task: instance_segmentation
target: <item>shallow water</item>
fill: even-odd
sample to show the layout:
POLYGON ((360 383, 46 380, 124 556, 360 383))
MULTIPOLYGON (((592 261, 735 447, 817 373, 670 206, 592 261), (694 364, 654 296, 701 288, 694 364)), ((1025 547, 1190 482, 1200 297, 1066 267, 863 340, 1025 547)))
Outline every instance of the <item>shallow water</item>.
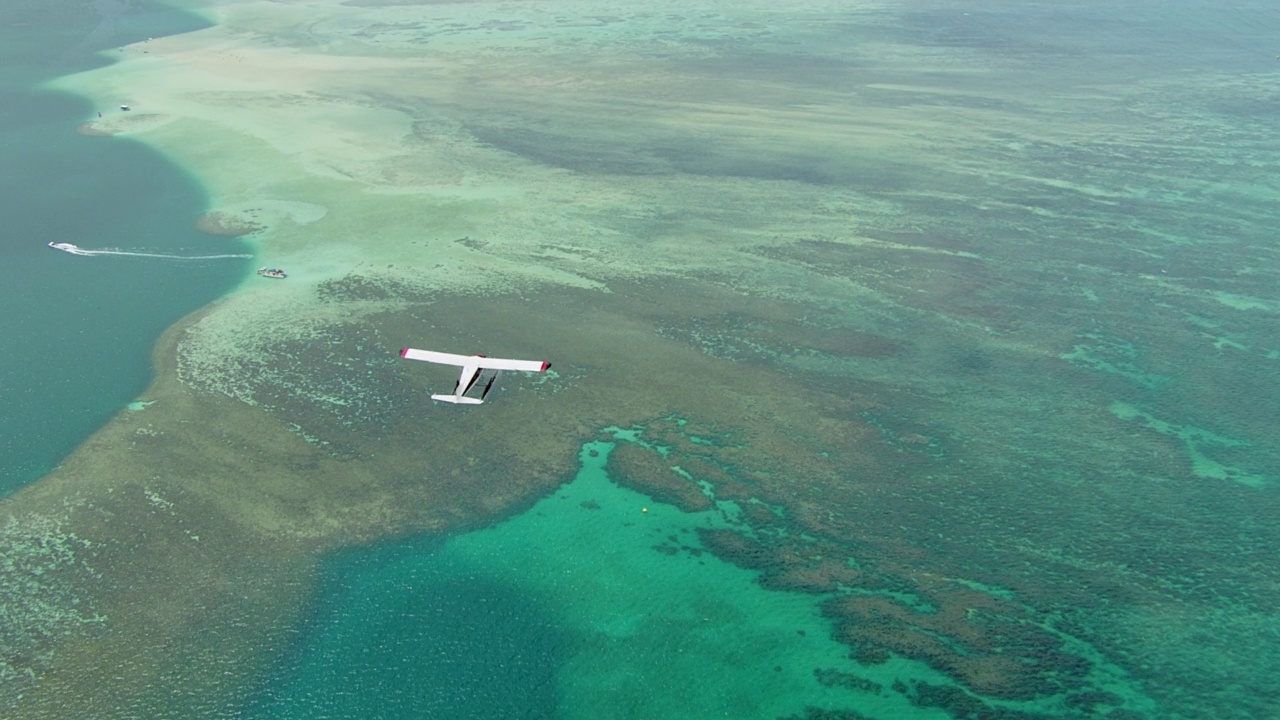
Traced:
POLYGON ((269 240, 303 267, 282 287, 228 300, 161 348, 170 366, 144 410, 119 419, 54 482, 82 504, 9 527, 6 542, 58 571, 21 587, 93 632, 53 624, 39 664, 54 680, 14 707, 28 715, 90 696, 111 714, 286 717, 484 717, 1270 717, 1277 697, 1277 484, 1276 196, 1274 14, 1267 5, 1061 4, 908 2, 874 6, 594 9, 586 5, 341 5, 304 22, 271 5, 230 13, 236 36, 372 65, 366 74, 327 66, 336 86, 249 102, 263 123, 166 125, 153 137, 252 207, 312 209, 272 229, 269 240), (430 405, 425 396, 455 379, 448 371, 397 361, 399 347, 414 345, 552 359, 554 374, 506 377, 475 413, 430 405), (83 649, 136 657, 139 670, 123 680, 74 664, 83 649), (252 136, 300 116, 323 128, 289 138, 252 136), (260 161, 250 184, 222 156, 260 161), (174 600, 156 604, 152 583, 165 582, 174 600))
POLYGON ((604 468, 614 442, 599 441, 582 448, 583 467, 572 481, 517 517, 485 529, 444 539, 430 538, 343 552, 329 559, 305 632, 295 647, 265 683, 248 716, 270 718, 368 714, 390 718, 432 716, 459 717, 775 717, 809 708, 854 704, 869 713, 909 714, 911 707, 903 698, 881 697, 886 684, 915 677, 946 681, 922 665, 905 662, 868 670, 844 658, 819 615, 817 598, 761 589, 754 572, 734 567, 709 554, 698 539, 698 529, 742 528, 732 503, 702 513, 686 513, 610 482, 604 468))
POLYGON ((206 209, 207 196, 195 179, 154 150, 131 140, 80 135, 76 127, 95 115, 96 109, 81 99, 38 87, 48 80, 105 63, 95 52, 163 33, 194 30, 204 24, 199 18, 174 10, 139 5, 115 17, 98 14, 88 3, 52 2, 6 7, 6 22, 0 24, 0 133, 0 212, 6 220, 0 244, 4 259, 0 272, 0 333, 5 339, 0 352, 0 496, 7 495, 46 472, 143 389, 151 377, 151 346, 165 327, 231 289, 248 263, 228 257, 204 262, 175 262, 168 258, 76 257, 49 249, 48 242, 69 242, 87 247, 186 255, 244 253, 238 243, 197 233, 195 218, 206 209))

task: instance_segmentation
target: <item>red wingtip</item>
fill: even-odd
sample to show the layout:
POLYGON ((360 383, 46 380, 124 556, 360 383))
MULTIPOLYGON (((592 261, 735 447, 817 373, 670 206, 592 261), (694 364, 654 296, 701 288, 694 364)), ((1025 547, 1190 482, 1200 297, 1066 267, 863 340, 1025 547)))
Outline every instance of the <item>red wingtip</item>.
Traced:
POLYGON ((551 365, 551 363, 549 362, 544 361, 541 367, 540 372, 546 371, 551 365))
POLYGON ((411 348, 405 347, 400 351, 400 355, 403 359, 405 357, 410 349, 411 348))

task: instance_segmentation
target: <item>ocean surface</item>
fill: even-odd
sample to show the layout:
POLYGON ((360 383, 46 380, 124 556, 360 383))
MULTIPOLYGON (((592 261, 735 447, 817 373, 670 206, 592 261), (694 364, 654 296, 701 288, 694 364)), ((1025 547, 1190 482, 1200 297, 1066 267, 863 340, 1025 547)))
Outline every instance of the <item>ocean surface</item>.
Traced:
POLYGON ((184 261, 172 258, 116 256, 74 256, 47 248, 48 242, 69 243, 88 249, 181 256, 246 253, 238 243, 197 233, 195 219, 207 209, 207 196, 195 178, 150 148, 129 139, 85 136, 76 129, 99 111, 80 98, 42 89, 41 84, 58 76, 86 70, 107 61, 94 53, 157 35, 201 28, 201 18, 156 5, 98 11, 93 3, 56 1, 6 4, 0 15, 0 211, 5 219, 0 245, 4 260, 0 268, 0 376, 0 497, 41 476, 144 389, 151 378, 150 348, 160 333, 177 319, 224 294, 242 277, 249 260, 184 261))
MULTIPOLYGON (((114 668, 67 681, 60 648, 110 635, 111 613, 26 632, 30 617, 72 597, 116 598, 115 574, 68 549, 116 543, 110 521, 82 532, 10 518, 0 539, 9 549, 0 601, 1 709, 23 718, 95 697, 94 717, 292 718, 963 718, 1260 719, 1280 716, 1280 248, 1275 232, 1280 216, 1280 10, 1261 2, 903 2, 755 18, 713 8, 682 19, 626 10, 573 26, 588 42, 622 26, 655 63, 668 41, 706 50, 679 67, 714 96, 720 81, 794 88, 804 102, 761 94, 759 107, 803 119, 855 105, 882 144, 810 145, 767 131, 705 137, 584 106, 481 114, 460 125, 482 147, 604 183, 661 176, 708 183, 706 192, 600 222, 643 249, 679 227, 746 253, 757 261, 661 282, 630 278, 605 297, 541 290, 543 319, 518 314, 528 298, 493 300, 514 335, 523 321, 555 338, 633 322, 653 330, 645 341, 733 368, 706 381, 722 393, 770 399, 735 417, 710 404, 657 413, 562 396, 587 424, 553 489, 493 509, 481 498, 454 498, 467 520, 445 532, 394 532, 300 560, 253 554, 291 569, 279 589, 292 608, 259 622, 235 603, 275 592, 270 568, 242 572, 207 531, 192 532, 229 611, 201 605, 169 644, 140 642, 136 696, 112 696, 114 668), (787 198, 822 197, 804 212, 833 219, 812 234, 769 245, 795 209, 766 192, 732 207, 720 197, 755 182, 788 183, 787 198), (35 580, 44 564, 73 578, 67 591, 35 580), (773 382, 806 390, 774 396, 749 384, 773 382)), ((195 15, 155 7, 37 2, 0 9, 0 338, 0 497, 42 478, 148 387, 154 342, 169 325, 230 292, 251 267, 248 258, 181 259, 248 252, 245 244, 193 229, 209 203, 198 166, 182 167, 139 141, 77 133, 98 109, 40 84, 106 62, 95 51, 206 26, 195 15), (45 247, 50 241, 137 255, 74 256, 45 247)), ((354 367, 381 393, 383 345, 425 328, 422 318, 478 304, 392 287, 413 321, 376 316, 368 335, 342 327, 323 338, 320 361, 286 342, 271 372, 304 369, 326 399, 342 395, 354 367)), ((342 463, 388 450, 382 414, 252 385, 256 411, 277 415, 342 463)), ((455 464, 486 488, 517 482, 506 441, 466 445, 455 464)), ((364 276, 325 286, 326 299, 386 300, 364 276)), ((147 559, 169 550, 122 532, 116 545, 147 559)), ((323 463, 289 452, 278 463, 308 480, 323 463)), ((518 379, 497 391, 495 413, 524 400, 518 379)), ((558 362, 564 384, 608 371, 558 362)), ((513 22, 499 29, 535 47, 546 38, 513 22)), ((385 394, 391 425, 420 417, 385 394)), ((155 626, 168 626, 167 605, 156 598, 155 626)), ((182 588, 137 587, 147 600, 182 588)), ((656 376, 649 392, 686 387, 656 376)), ((289 508, 310 507, 305 483, 289 508)), ((174 503, 147 489, 152 508, 174 503)))

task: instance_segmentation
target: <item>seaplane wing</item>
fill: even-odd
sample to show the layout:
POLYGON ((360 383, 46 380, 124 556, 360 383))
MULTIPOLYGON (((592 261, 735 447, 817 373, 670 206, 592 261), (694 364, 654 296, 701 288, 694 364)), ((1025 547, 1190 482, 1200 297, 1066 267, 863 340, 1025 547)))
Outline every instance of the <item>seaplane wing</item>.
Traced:
POLYGON ((452 394, 438 394, 430 396, 435 400, 460 404, 481 404, 496 379, 497 372, 505 370, 540 372, 547 370, 550 366, 550 362, 490 358, 480 355, 468 356, 409 348, 403 348, 400 353, 403 358, 461 367, 461 374, 452 394), (466 393, 471 390, 481 376, 481 370, 494 370, 494 374, 485 386, 480 398, 467 397, 466 393))

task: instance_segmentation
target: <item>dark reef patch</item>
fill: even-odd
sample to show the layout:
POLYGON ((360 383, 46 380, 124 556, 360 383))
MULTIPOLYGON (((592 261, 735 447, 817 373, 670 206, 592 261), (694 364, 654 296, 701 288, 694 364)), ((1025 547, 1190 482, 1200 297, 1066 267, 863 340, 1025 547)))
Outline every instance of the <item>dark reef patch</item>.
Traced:
POLYGON ((1060 720, 1060 716, 989 705, 978 698, 957 687, 939 685, 923 682, 912 682, 909 687, 900 689, 916 706, 924 708, 936 708, 944 711, 956 720, 1060 720))
POLYGON ((770 468, 753 447, 725 440, 753 435, 747 428, 713 431, 694 422, 661 417, 645 423, 636 441, 616 448, 625 465, 609 468, 624 483, 692 511, 726 500, 719 495, 718 486, 732 487, 746 530, 700 529, 699 542, 718 557, 761 574, 759 583, 772 589, 830 595, 822 610, 834 623, 834 634, 862 662, 874 664, 895 655, 922 661, 946 673, 964 688, 983 697, 1026 700, 1089 690, 1091 662, 1066 650, 1061 637, 1038 624, 1035 611, 1015 602, 910 568, 922 558, 921 548, 867 533, 853 533, 842 517, 849 507, 835 492, 842 484, 828 460, 770 468), (721 483, 700 483, 694 474, 673 473, 671 467, 694 467, 696 462, 716 469, 721 483), (737 467, 754 467, 748 477, 738 477, 737 467), (798 491, 797 480, 808 479, 808 491, 798 491))
POLYGON ((428 395, 409 379, 405 366, 371 325, 353 323, 327 325, 304 339, 286 339, 270 344, 265 358, 243 359, 240 366, 245 375, 256 379, 251 392, 255 404, 278 415, 294 426, 301 435, 337 457, 352 457, 360 453, 359 447, 373 442, 399 424, 410 421, 412 410, 430 402, 428 395))
POLYGON ((788 716, 778 720, 873 720, 872 717, 856 711, 847 709, 825 709, 809 706, 802 713, 788 716))
POLYGON ((712 500, 693 483, 677 472, 659 455, 633 444, 625 443, 615 448, 609 456, 610 475, 620 484, 646 494, 658 501, 672 504, 687 512, 697 512, 712 508, 712 500))
POLYGON ((419 289, 394 279, 380 276, 351 273, 339 280, 323 281, 317 285, 316 292, 318 299, 326 303, 338 303, 364 301, 383 302, 398 300, 421 303, 429 301, 430 295, 419 289))
POLYGON ((252 210, 246 213, 247 217, 234 215, 230 213, 215 211, 202 214, 196 219, 196 229, 207 234, 226 237, 238 237, 253 234, 266 229, 266 225, 258 222, 254 219, 257 213, 252 210))

